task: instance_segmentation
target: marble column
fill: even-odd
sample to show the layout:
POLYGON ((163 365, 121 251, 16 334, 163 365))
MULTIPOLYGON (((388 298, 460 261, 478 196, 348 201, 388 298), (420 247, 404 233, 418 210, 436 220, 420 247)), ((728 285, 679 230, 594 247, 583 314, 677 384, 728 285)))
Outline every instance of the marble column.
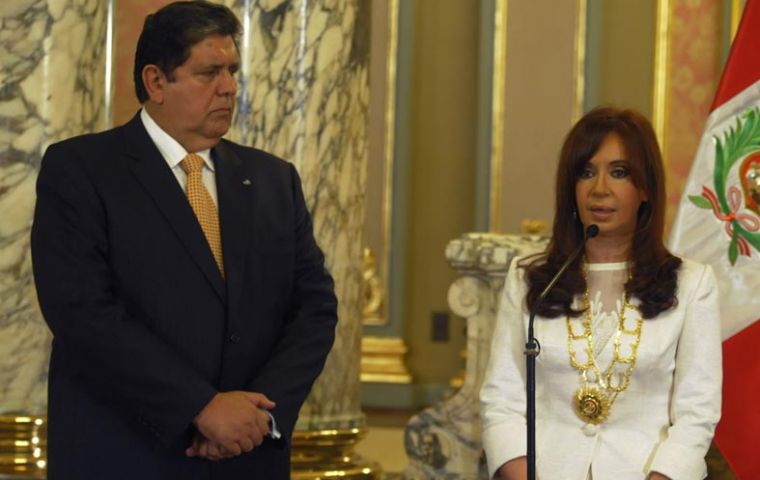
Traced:
MULTIPOLYGON (((307 203, 313 217, 316 238, 326 256, 327 267, 335 278, 339 307, 335 345, 301 412, 294 441, 295 451, 303 440, 320 431, 359 432, 364 424, 359 391, 363 257, 362 242, 368 140, 367 133, 369 98, 368 74, 369 2, 358 0, 227 0, 244 25, 240 49, 242 70, 236 120, 229 138, 268 151, 294 163, 301 176, 307 203)), ((294 478, 299 478, 299 453, 294 452, 294 478)))
POLYGON ((410 462, 402 477, 409 480, 452 478, 475 479, 488 479, 482 451, 481 433, 482 429, 479 412, 479 394, 490 353, 490 346, 498 305, 506 274, 514 257, 537 253, 546 249, 547 239, 543 237, 477 233, 470 233, 449 242, 446 249, 446 258, 459 275, 450 288, 448 294, 449 305, 454 313, 465 318, 467 322, 467 356, 464 383, 454 395, 412 417, 407 425, 405 433, 405 446, 410 462))
POLYGON ((32 278, 29 245, 29 235, 35 200, 35 183, 40 159, 46 147, 52 142, 78 134, 102 129, 106 126, 105 101, 106 78, 105 59, 108 1, 96 0, 14 0, 0 2, 0 76, 2 80, 0 91, 0 440, 11 431, 24 432, 42 440, 32 448, 12 447, 0 442, 0 473, 33 471, 44 466, 44 419, 47 403, 46 381, 51 336, 39 312, 32 278))

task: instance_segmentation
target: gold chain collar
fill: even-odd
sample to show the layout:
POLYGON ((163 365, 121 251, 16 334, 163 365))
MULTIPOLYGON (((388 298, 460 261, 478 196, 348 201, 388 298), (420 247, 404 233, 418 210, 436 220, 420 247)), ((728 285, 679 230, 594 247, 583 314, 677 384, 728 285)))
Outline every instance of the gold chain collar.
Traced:
POLYGON ((582 323, 583 332, 579 334, 574 333, 570 316, 566 317, 568 337, 568 349, 571 365, 581 373, 582 384, 573 397, 573 404, 576 415, 584 422, 597 425, 607 420, 612 406, 618 395, 627 389, 636 363, 638 347, 640 343, 643 324, 643 318, 637 319, 634 329, 627 329, 625 323, 625 313, 627 309, 638 310, 636 306, 630 303, 628 293, 624 294, 623 302, 619 315, 619 322, 615 334, 613 359, 607 369, 602 373, 594 356, 590 295, 588 283, 588 264, 584 261, 583 272, 586 287, 583 298, 584 316, 582 323), (578 362, 573 342, 586 339, 587 360, 583 363, 578 362), (620 352, 622 335, 635 336, 630 344, 631 354, 624 358, 620 352), (625 370, 617 378, 623 377, 616 384, 614 380, 618 365, 626 365, 625 370), (595 379, 592 383, 588 378, 589 370, 594 374, 595 379))

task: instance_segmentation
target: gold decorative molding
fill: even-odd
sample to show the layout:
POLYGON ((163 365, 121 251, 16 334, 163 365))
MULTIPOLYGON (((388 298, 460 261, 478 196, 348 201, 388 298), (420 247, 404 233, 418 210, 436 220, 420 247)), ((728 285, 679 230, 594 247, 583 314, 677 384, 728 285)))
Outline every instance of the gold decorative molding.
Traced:
POLYGON ((397 62, 398 34, 399 0, 388 0, 388 45, 386 61, 386 72, 385 125, 384 149, 385 155, 383 213, 382 235, 383 239, 383 254, 380 275, 385 281, 389 278, 390 262, 393 197, 393 176, 395 160, 395 133, 397 62))
POLYGON ((47 424, 46 417, 38 416, 0 416, 0 475, 11 475, 26 479, 35 478, 44 479, 46 475, 47 457, 47 424))
POLYGON ((503 144, 504 136, 504 110, 506 79, 507 20, 507 0, 495 0, 495 7, 493 41, 493 65, 491 119, 491 146, 490 169, 489 216, 489 231, 501 231, 502 181, 503 144))
POLYGON ((330 478, 353 479, 380 479, 381 471, 378 465, 365 461, 353 452, 354 447, 366 434, 365 429, 355 428, 339 430, 295 431, 292 438, 291 465, 291 479, 298 480, 320 480, 330 478))
POLYGON ((413 378, 405 364, 405 356, 408 350, 401 338, 393 337, 363 337, 361 345, 361 371, 360 378, 362 382, 371 383, 410 384, 413 378))
POLYGON ((547 224, 544 220, 527 218, 522 220, 521 225, 521 233, 529 235, 540 235, 544 233, 547 229, 547 224))
MULTIPOLYGON (((670 47, 670 29, 672 13, 672 0, 657 0, 657 9, 655 31, 655 48, 654 69, 653 100, 652 123, 660 145, 664 153, 666 152, 666 129, 668 113, 668 86, 670 47)), ((662 160, 667 164, 666 154, 662 160)))
MULTIPOLYGON (((348 479, 380 479, 380 469, 376 464, 364 461, 352 451, 354 447, 364 436, 366 432, 361 428, 338 430, 298 431, 293 433, 291 458, 292 466, 291 478, 299 480, 315 480, 336 477, 348 479)), ((47 462, 47 424, 46 417, 38 416, 0 416, 0 478, 45 479, 47 462)))
POLYGON ((733 40, 738 29, 738 26, 741 18, 742 4, 742 0, 732 0, 731 5, 730 34, 730 38, 733 40))
POLYGON ((383 325, 387 324, 387 317, 385 314, 385 303, 386 293, 384 288, 382 279, 377 271, 375 258, 373 253, 370 248, 365 247, 363 252, 364 262, 364 266, 362 288, 363 293, 362 318, 363 325, 383 325))
POLYGON ((732 42, 735 37, 741 19, 745 1, 743 0, 732 0, 731 5, 731 9, 730 38, 732 42))
POLYGON ((577 0, 577 16, 575 46, 575 60, 574 64, 575 76, 575 91, 574 106, 572 120, 573 125, 580 119, 584 112, 585 90, 585 76, 587 21, 587 0, 577 0))
POLYGON ((375 326, 387 325, 386 304, 387 278, 389 278, 393 203, 394 147, 395 141, 396 101, 398 35, 399 4, 398 0, 388 0, 384 5, 381 17, 372 23, 380 27, 387 27, 387 36, 382 47, 378 49, 378 53, 385 52, 384 65, 384 86, 382 128, 382 158, 378 158, 377 162, 382 163, 379 175, 383 176, 380 185, 382 191, 373 214, 369 216, 370 221, 379 219, 379 228, 377 238, 373 237, 370 242, 372 249, 364 248, 364 278, 363 293, 364 297, 363 316, 363 324, 375 326))

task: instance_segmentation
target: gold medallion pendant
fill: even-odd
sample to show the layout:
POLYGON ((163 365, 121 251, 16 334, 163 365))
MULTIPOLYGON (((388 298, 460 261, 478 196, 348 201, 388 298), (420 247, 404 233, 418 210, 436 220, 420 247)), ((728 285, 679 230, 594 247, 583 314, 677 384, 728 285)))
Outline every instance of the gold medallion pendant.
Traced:
POLYGON ((590 424, 598 425, 606 421, 609 415, 612 403, 607 393, 599 387, 586 385, 577 390, 573 401, 575 413, 583 421, 590 424))

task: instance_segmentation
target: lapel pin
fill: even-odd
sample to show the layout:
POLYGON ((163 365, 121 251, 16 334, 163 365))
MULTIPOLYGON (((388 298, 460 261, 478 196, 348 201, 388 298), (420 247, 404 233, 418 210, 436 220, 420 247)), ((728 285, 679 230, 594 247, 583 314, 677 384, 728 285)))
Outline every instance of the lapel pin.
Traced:
POLYGON ((244 179, 243 182, 242 182, 244 186, 249 186, 251 185, 251 181, 248 179, 244 179))

